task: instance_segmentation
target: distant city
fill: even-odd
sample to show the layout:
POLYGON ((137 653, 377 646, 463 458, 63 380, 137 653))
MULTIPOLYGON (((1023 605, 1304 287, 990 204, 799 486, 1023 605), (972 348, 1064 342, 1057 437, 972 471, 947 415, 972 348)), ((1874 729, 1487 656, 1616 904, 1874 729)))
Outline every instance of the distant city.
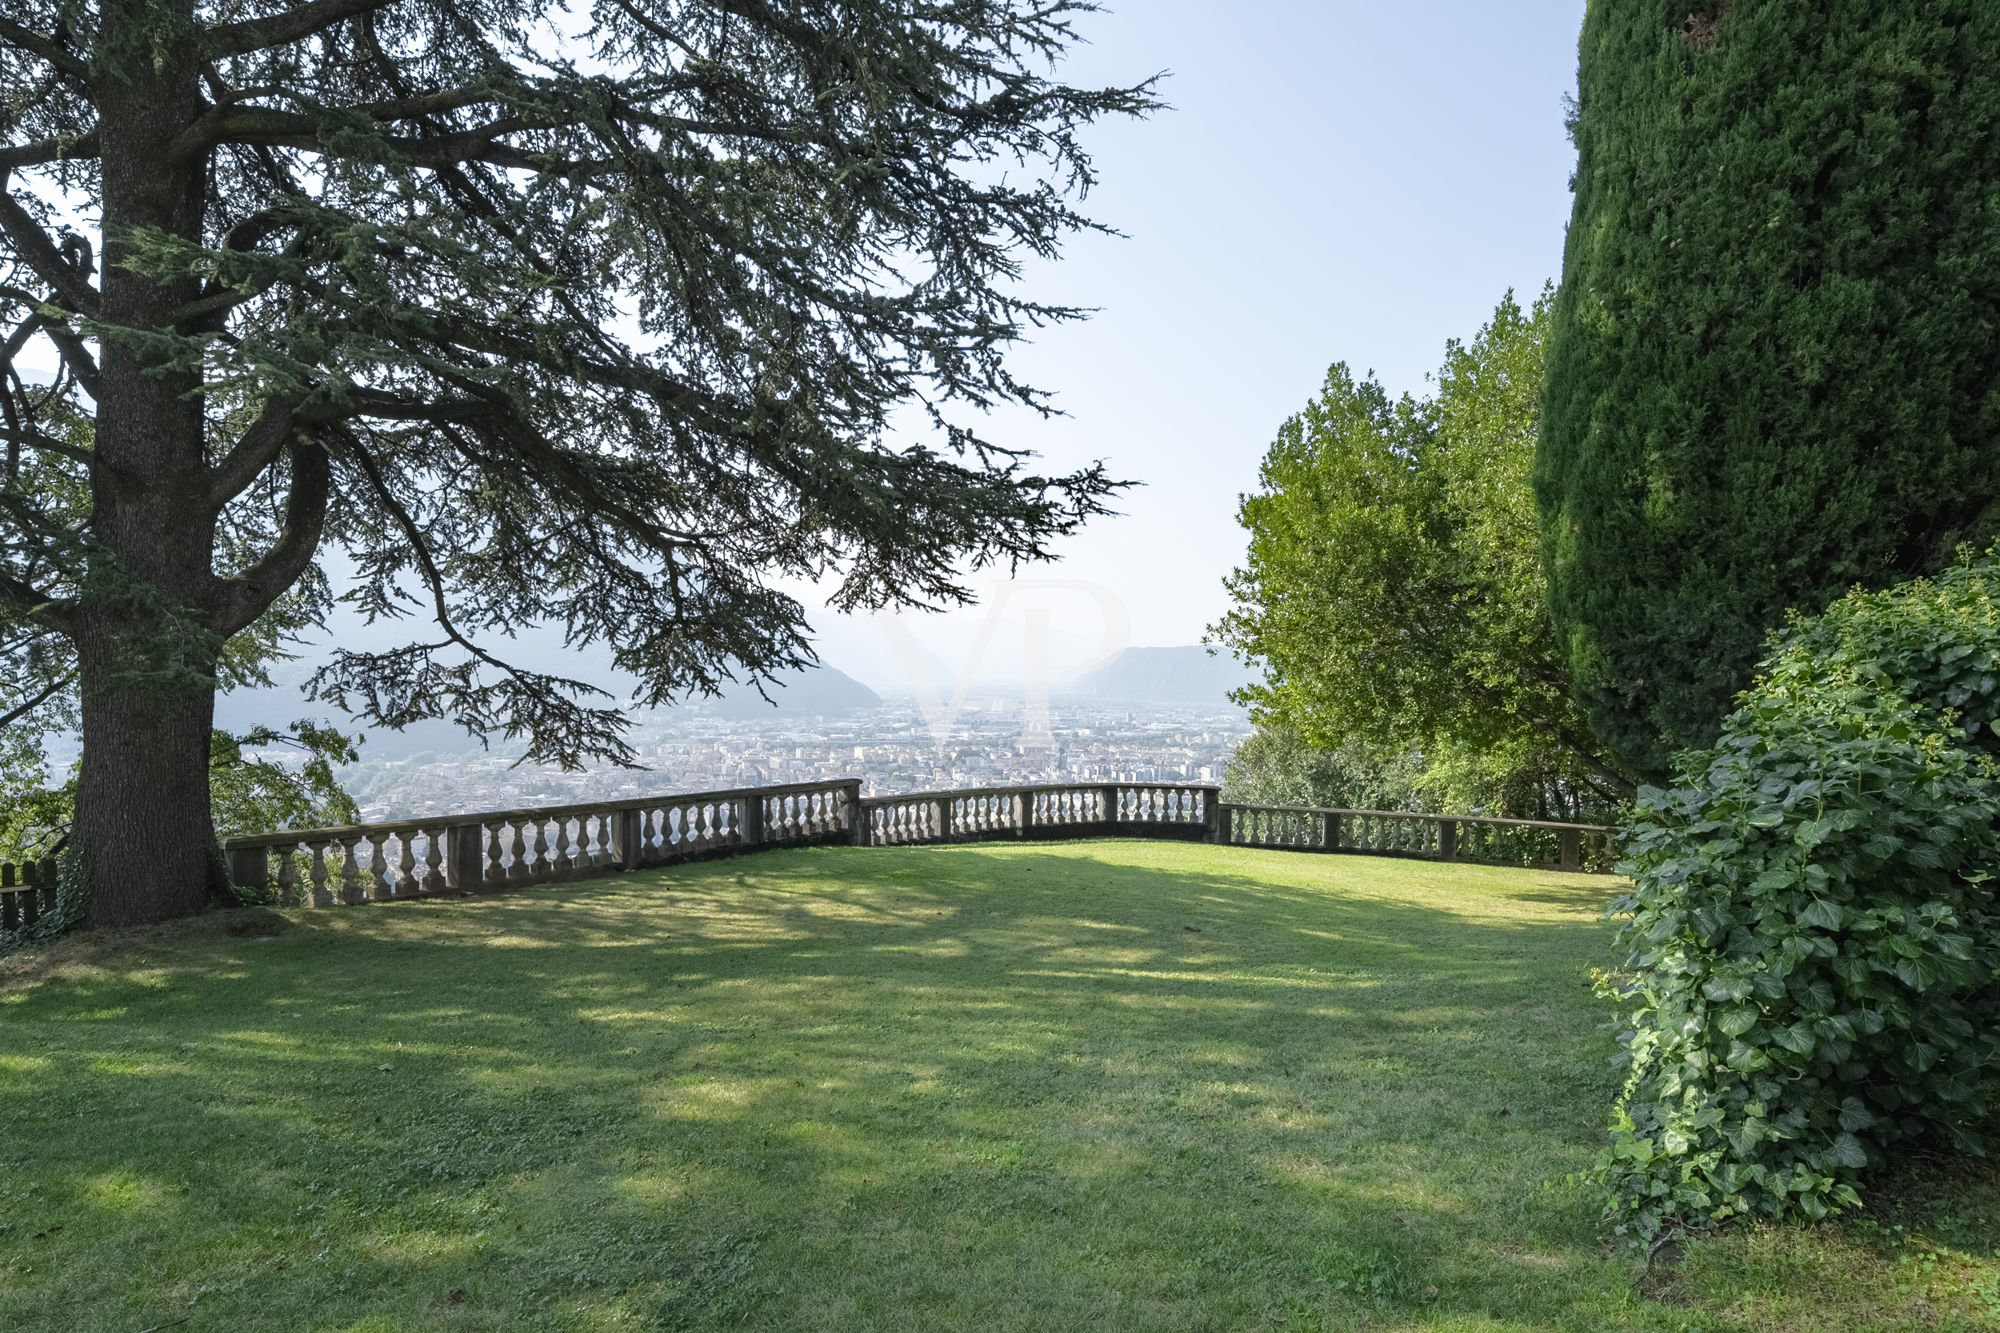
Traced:
MULTIPOLYGON (((678 708, 633 711, 628 736, 642 770, 599 765, 574 773, 518 763, 524 745, 496 740, 490 748, 443 722, 422 723, 401 734, 367 728, 360 762, 337 773, 369 821, 815 781, 858 780, 865 794, 888 795, 947 788, 1100 781, 1221 783, 1233 752, 1250 731, 1246 715, 1227 695, 1248 678, 1240 666, 1197 647, 1126 649, 1103 667, 1048 690, 989 682, 963 692, 943 686, 888 698, 830 666, 796 673, 771 685, 768 698, 748 689, 678 708)), ((263 691, 234 699, 229 726, 297 707, 295 696, 263 691)))
POLYGON ((1027 730, 1023 701, 990 698, 965 704, 942 745, 914 701, 891 701, 836 717, 741 719, 683 710, 636 714, 631 736, 645 771, 602 767, 566 774, 549 767, 512 766, 520 747, 443 754, 421 750, 400 759, 368 759, 339 774, 359 804, 365 821, 775 784, 856 779, 866 794, 895 794, 929 789, 1102 780, 1220 783, 1232 751, 1250 730, 1242 712, 1228 705, 1144 704, 1076 698, 1052 701, 1046 730, 1027 730))

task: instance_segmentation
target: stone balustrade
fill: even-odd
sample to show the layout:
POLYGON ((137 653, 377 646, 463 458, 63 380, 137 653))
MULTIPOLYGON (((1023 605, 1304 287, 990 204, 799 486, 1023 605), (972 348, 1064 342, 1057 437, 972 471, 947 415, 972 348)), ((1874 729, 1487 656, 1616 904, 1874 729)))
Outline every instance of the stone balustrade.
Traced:
POLYGON ((1414 856, 1442 860, 1545 867, 1568 871, 1609 871, 1616 858, 1617 829, 1606 826, 1518 819, 1307 807, 1231 805, 1223 807, 1222 843, 1248 847, 1414 856))
MULTIPOLYGON (((1389 855, 1596 870, 1609 869, 1616 830, 1602 826, 1397 812, 1223 804, 1217 787, 1152 783, 1095 783, 1004 787, 861 797, 859 783, 849 780, 437 817, 232 838, 223 843, 232 880, 275 890, 280 903, 317 907, 498 890, 766 849, 835 843, 886 847, 988 840, 1132 837, 1208 842, 1252 848, 1389 855)), ((26 921, 44 907, 35 893, 53 894, 53 864, 24 889, 0 892, 0 909, 26 921)))

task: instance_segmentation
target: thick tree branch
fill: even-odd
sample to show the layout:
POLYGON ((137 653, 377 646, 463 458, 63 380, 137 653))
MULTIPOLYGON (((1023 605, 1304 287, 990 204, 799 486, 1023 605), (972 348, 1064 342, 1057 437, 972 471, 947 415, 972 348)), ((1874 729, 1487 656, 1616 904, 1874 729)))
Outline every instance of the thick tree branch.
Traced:
POLYGON ((25 616, 47 606, 53 599, 26 581, 4 574, 0 574, 0 605, 5 605, 17 615, 25 616))
POLYGON ((0 149, 0 170, 43 165, 53 162, 96 158, 99 154, 97 130, 93 129, 79 136, 56 136, 0 149))
POLYGON ((481 398, 424 402, 401 398, 378 390, 358 389, 350 391, 346 404, 324 401, 302 408, 292 398, 267 399, 256 418, 231 449, 210 471, 209 501, 218 509, 243 492, 288 447, 300 425, 331 425, 358 418, 436 423, 463 422, 494 417, 502 410, 481 398))
POLYGON ((87 82, 89 71, 87 62, 52 38, 39 33, 7 17, 0 17, 0 40, 29 52, 56 70, 81 82, 87 82))
POLYGON ((266 400, 255 418, 224 457, 210 470, 208 492, 210 504, 218 510, 246 490, 294 439, 294 399, 281 396, 266 400))
POLYGON ((331 406, 313 409, 307 414, 316 420, 336 420, 363 417, 373 419, 436 423, 461 423, 494 418, 506 414, 505 406, 483 398, 474 397, 425 401, 410 400, 376 390, 358 389, 351 392, 352 407, 341 409, 331 406))
POLYGON ((219 25, 209 30, 203 48, 215 57, 243 54, 295 42, 348 19, 388 7, 397 0, 314 0, 270 17, 219 25))
POLYGON ((57 245, 6 188, 6 171, 0 168, 0 228, 35 273, 69 303, 71 309, 95 317, 99 307, 98 293, 79 270, 66 261, 57 245))
POLYGON ((93 454, 87 450, 28 427, 7 425, 0 427, 0 438, 4 438, 11 444, 16 444, 66 457, 88 466, 96 461, 93 454))
POLYGON ((288 445, 293 477, 286 503, 284 527, 277 541, 255 564, 241 573, 220 581, 220 595, 211 618, 211 628, 226 637, 248 627, 305 573, 320 546, 331 494, 332 464, 322 444, 295 434, 288 445))
MULTIPOLYGON (((414 165, 433 169, 473 162, 564 176, 596 174, 620 165, 609 159, 572 159, 526 150, 496 141, 506 135, 562 127, 562 121, 507 116, 467 130, 432 136, 385 135, 380 141, 385 149, 414 165)), ((214 147, 226 144, 322 151, 322 131, 332 127, 307 114, 258 107, 230 106, 213 108, 176 137, 170 151, 178 158, 195 158, 214 147)))
POLYGON ((1479 681, 1467 681, 1470 692, 1487 700, 1496 710, 1513 713, 1530 727, 1546 736, 1564 749, 1596 777, 1609 784, 1625 799, 1629 800, 1636 796, 1636 785, 1602 759, 1586 739, 1560 723, 1520 704, 1509 706, 1498 693, 1479 681))
POLYGON ((58 304, 13 287, 0 285, 0 299, 24 306, 39 318, 39 331, 44 332, 56 345, 69 372, 93 399, 99 398, 99 376, 97 363, 90 355, 82 340, 61 320, 39 313, 45 308, 61 310, 58 304))

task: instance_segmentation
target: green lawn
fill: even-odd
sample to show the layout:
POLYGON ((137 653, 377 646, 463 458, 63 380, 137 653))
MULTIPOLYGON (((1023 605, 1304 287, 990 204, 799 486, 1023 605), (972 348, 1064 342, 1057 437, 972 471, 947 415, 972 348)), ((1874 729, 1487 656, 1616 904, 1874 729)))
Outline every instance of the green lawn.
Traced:
POLYGON ((1819 1229, 1741 1229, 1695 1243, 1651 1273, 1601 1233, 1590 1188, 1567 1181, 1593 1157, 1617 1075, 1587 971, 1610 960, 1602 878, 1143 842, 783 852, 492 898, 312 912, 222 914, 160 931, 78 938, 0 965, 0 1330, 769 1329, 773 1330, 1954 1329, 2000 1327, 2000 1187, 1991 1173, 1945 1163, 1893 1185, 1875 1216, 1819 1229))

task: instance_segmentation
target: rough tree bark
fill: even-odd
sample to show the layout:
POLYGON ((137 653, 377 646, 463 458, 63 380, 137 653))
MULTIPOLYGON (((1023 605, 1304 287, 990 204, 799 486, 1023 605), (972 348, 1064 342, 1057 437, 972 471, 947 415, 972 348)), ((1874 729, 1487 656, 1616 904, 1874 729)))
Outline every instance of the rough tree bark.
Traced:
MULTIPOLYGON (((92 922, 115 926, 162 920, 197 910, 217 885, 219 863, 209 806, 207 766, 214 701, 215 651, 208 631, 219 591, 212 566, 216 512, 209 502, 200 373, 154 365, 144 352, 112 336, 103 340, 95 445, 103 465, 93 470, 94 551, 76 632, 84 745, 72 844, 93 889, 92 922)), ((131 228, 155 227, 177 236, 199 236, 203 217, 203 159, 175 156, 172 140, 201 110, 198 61, 167 46, 148 59, 126 56, 116 77, 104 80, 102 320, 110 327, 157 330, 175 325, 174 311, 200 293, 197 282, 158 283, 121 266, 131 228)), ((158 0, 106 4, 107 30, 157 19, 158 0)), ((192 5, 176 5, 192 31, 192 5)))

